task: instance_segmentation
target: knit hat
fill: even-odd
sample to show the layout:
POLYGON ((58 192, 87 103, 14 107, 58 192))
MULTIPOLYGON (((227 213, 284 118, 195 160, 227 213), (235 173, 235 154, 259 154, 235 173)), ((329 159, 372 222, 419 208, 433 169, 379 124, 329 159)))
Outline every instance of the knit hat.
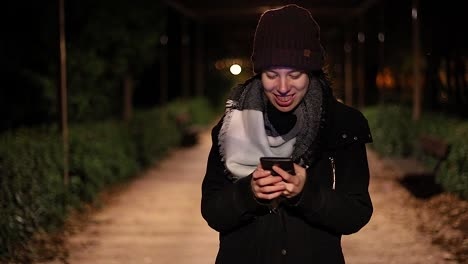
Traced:
POLYGON ((259 20, 256 30, 254 40, 253 51, 251 59, 253 64, 254 72, 258 73, 272 66, 279 66, 290 67, 307 71, 318 70, 322 68, 324 61, 324 51, 320 43, 320 28, 308 10, 293 4, 276 9, 271 9, 262 14, 259 20))

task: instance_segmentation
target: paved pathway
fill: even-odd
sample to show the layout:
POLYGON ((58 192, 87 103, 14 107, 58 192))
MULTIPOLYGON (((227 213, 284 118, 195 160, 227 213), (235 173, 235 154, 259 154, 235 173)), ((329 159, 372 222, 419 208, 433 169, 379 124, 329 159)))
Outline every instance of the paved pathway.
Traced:
POLYGON ((201 138, 201 144, 191 148, 175 150, 160 165, 153 168, 144 175, 136 180, 115 199, 103 209, 91 217, 91 222, 84 232, 71 238, 69 242, 72 248, 69 260, 69 264, 148 264, 152 263, 161 264, 202 264, 213 263, 217 251, 218 241, 217 233, 209 228, 200 214, 201 182, 204 174, 207 155, 210 147, 210 138, 205 133, 201 138))
POLYGON ((344 236, 342 241, 344 254, 348 264, 441 264, 456 263, 449 260, 452 255, 431 244, 430 237, 418 232, 418 217, 410 202, 412 199, 411 194, 393 180, 394 178, 394 171, 389 171, 385 164, 378 159, 374 152, 370 151, 368 154, 369 165, 371 176, 370 188, 369 188, 374 208, 374 212, 370 222, 362 229, 357 233, 348 236, 344 236))
MULTIPOLYGON (((90 221, 85 230, 69 239, 71 250, 68 264, 148 264, 152 263, 163 264, 213 264, 218 245, 217 233, 210 229, 200 215, 201 182, 205 171, 205 164, 211 142, 207 132, 201 136, 201 143, 192 148, 176 150, 158 166, 151 169, 144 175, 136 180, 101 210, 91 216, 90 221)), ((369 156, 372 177, 370 189, 375 208, 375 212, 370 223, 358 233, 343 238, 343 248, 348 264, 390 264, 394 263, 417 264, 435 264, 452 263, 444 260, 444 252, 433 246, 428 239, 416 231, 417 216, 405 206, 405 191, 391 181, 380 176, 386 168, 378 167, 373 153, 369 156)))

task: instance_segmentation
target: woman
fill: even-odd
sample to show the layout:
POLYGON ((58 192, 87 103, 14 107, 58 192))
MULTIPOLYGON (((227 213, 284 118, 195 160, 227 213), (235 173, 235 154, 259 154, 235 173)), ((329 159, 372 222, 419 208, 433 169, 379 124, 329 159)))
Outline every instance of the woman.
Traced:
POLYGON ((227 102, 225 115, 212 130, 213 145, 208 158, 207 169, 202 188, 201 213, 209 225, 220 233, 220 246, 216 261, 221 264, 232 263, 344 263, 340 242, 342 235, 356 232, 368 222, 372 213, 372 206, 368 191, 369 176, 365 144, 372 141, 367 121, 361 113, 336 101, 333 97, 326 74, 322 71, 324 54, 320 41, 319 27, 307 10, 296 5, 288 5, 281 8, 267 11, 260 17, 255 34, 252 61, 256 75, 245 83, 234 89, 227 102), (274 165, 273 170, 280 176, 273 176, 271 170, 264 170, 258 161, 263 156, 291 157, 294 162, 295 176, 274 165))

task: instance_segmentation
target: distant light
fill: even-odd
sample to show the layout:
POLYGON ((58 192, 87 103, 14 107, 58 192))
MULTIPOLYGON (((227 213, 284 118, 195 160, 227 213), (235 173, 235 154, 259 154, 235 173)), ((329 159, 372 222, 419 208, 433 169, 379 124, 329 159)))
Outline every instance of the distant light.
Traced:
POLYGON ((359 32, 358 35, 358 40, 360 43, 364 43, 365 41, 365 34, 363 32, 359 32))
POLYGON ((417 8, 412 8, 412 17, 415 21, 416 20, 418 16, 418 12, 417 8))
POLYGON ((215 63, 215 67, 217 70, 221 70, 223 68, 223 64, 222 61, 218 61, 215 63))
POLYGON ((381 32, 379 32, 378 35, 378 40, 383 43, 385 40, 385 34, 381 32))
POLYGON ((167 45, 168 41, 168 36, 166 35, 162 35, 160 38, 160 43, 163 45, 167 45))
POLYGON ((230 71, 233 75, 237 75, 241 73, 242 69, 240 65, 238 64, 234 64, 230 67, 230 71))

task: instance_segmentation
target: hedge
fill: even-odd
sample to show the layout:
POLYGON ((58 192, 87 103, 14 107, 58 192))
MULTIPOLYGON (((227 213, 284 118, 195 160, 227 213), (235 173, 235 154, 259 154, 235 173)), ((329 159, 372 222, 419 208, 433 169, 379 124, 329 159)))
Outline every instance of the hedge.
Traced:
POLYGON ((60 229, 71 209, 78 208, 83 204, 96 202, 97 193, 116 183, 125 181, 139 174, 139 171, 153 164, 162 158, 170 148, 177 146, 181 140, 181 132, 176 120, 179 115, 189 113, 196 118, 190 120, 195 124, 207 124, 214 115, 209 106, 204 99, 199 98, 190 101, 173 103, 164 108, 157 108, 136 112, 132 121, 127 124, 117 120, 110 120, 94 123, 70 124, 70 157, 69 168, 70 184, 66 188, 63 183, 63 156, 60 132, 57 127, 27 128, 5 132, 0 137, 0 262, 28 262, 37 257, 37 253, 28 243, 35 234, 49 232, 60 229))
MULTIPOLYGON (((380 154, 384 156, 399 157, 414 157, 418 156, 417 138, 422 134, 428 134, 445 139, 451 146, 451 151, 446 161, 442 163, 436 181, 441 184, 446 191, 455 193, 465 199, 468 199, 468 136, 468 121, 448 116, 442 113, 424 112, 420 120, 414 122, 411 117, 411 108, 399 105, 378 105, 380 106, 371 107, 364 109, 363 113, 367 117, 373 135, 374 143, 370 145, 380 154)), ((433 167, 435 160, 428 158, 421 160, 429 167, 433 167)))
POLYGON ((0 258, 4 258, 9 254, 15 254, 18 244, 28 240, 32 234, 43 229, 50 229, 61 224, 66 214, 61 202, 65 200, 65 194, 62 181, 62 153, 57 130, 53 128, 49 129, 31 130, 22 129, 13 133, 8 133, 0 137, 0 216, 0 258))

